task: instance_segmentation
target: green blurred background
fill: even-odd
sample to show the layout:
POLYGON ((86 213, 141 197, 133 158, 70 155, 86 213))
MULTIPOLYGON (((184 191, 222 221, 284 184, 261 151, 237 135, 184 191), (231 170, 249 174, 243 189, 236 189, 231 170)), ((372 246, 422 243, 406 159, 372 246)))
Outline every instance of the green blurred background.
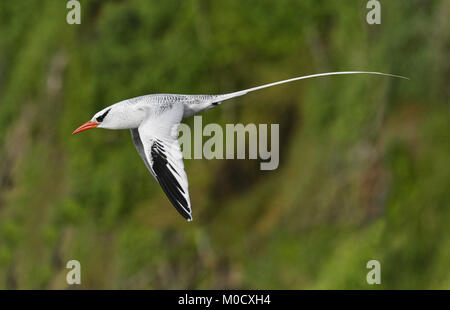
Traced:
MULTIPOLYGON (((81 0, 81 25, 66 24, 66 1, 19 0, 0 3, 0 289, 55 289, 72 288, 65 283, 67 261, 74 259, 81 261, 82 289, 350 289, 425 289, 450 288, 450 146, 449 142, 450 0, 408 0, 382 1, 382 25, 366 24, 366 0, 343 1, 291 0, 93 1, 81 0), (150 93, 212 94, 229 92, 300 75, 345 70, 363 70, 387 72, 411 77, 411 81, 375 76, 343 76, 314 79, 276 87, 231 100, 217 108, 203 113, 203 123, 280 123, 280 166, 275 171, 259 171, 259 160, 185 160, 195 221, 188 223, 175 211, 140 159, 132 143, 129 131, 98 130, 75 136, 70 133, 99 110, 120 100, 150 93), (380 260, 382 284, 374 287, 366 284, 366 262, 372 259, 380 260)), ((192 126, 193 118, 183 121, 192 126)))

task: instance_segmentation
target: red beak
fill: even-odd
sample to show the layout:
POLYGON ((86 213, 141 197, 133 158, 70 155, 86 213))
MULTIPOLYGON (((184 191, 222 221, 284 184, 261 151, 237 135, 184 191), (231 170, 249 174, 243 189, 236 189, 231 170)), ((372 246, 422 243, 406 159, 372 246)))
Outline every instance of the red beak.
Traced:
POLYGON ((92 121, 88 121, 79 127, 74 131, 73 131, 72 135, 86 130, 96 128, 99 124, 99 123, 92 121))

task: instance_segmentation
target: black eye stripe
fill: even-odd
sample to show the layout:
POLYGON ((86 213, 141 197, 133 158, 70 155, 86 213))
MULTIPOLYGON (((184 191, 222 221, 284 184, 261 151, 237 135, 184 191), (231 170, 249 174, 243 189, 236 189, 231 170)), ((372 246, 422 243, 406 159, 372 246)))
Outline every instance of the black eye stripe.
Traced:
POLYGON ((102 122, 111 109, 109 109, 106 111, 100 116, 95 119, 99 122, 102 122))

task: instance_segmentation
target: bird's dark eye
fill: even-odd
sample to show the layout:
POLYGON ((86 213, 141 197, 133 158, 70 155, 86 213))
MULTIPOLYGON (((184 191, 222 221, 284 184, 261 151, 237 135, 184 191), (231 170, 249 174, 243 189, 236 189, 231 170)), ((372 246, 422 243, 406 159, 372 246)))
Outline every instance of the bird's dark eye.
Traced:
POLYGON ((100 116, 96 118, 97 122, 102 122, 111 109, 109 109, 106 111, 100 116))

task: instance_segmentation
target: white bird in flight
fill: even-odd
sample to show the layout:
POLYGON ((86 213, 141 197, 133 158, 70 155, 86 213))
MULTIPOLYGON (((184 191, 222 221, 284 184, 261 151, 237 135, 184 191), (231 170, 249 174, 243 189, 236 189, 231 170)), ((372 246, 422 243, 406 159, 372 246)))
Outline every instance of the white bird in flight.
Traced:
POLYGON ((188 188, 188 182, 183 163, 181 150, 177 139, 178 135, 178 126, 181 120, 221 104, 225 100, 244 95, 250 92, 277 85, 304 79, 333 75, 362 74, 380 75, 408 79, 405 77, 386 73, 359 71, 343 71, 341 72, 330 72, 297 77, 222 95, 192 95, 170 94, 151 94, 121 101, 110 106, 96 113, 91 120, 78 127, 72 134, 95 128, 116 129, 130 129, 133 141, 138 152, 150 172, 159 184, 177 211, 188 221, 192 221, 192 211, 188 188))

